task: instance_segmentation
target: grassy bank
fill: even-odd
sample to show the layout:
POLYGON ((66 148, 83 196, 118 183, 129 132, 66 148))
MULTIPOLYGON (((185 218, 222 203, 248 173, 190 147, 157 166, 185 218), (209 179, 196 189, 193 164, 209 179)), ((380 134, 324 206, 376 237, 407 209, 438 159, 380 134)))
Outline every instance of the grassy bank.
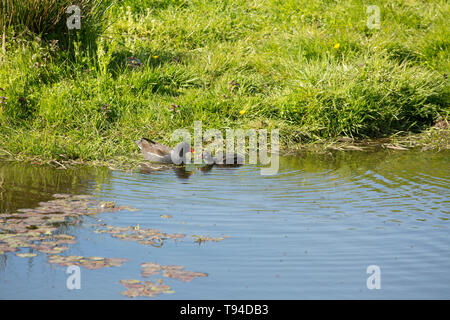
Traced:
POLYGON ((448 23, 450 4, 446 1, 374 1, 381 9, 381 29, 368 29, 367 5, 360 1, 205 1, 124 0, 115 4, 107 13, 103 32, 94 39, 95 45, 87 46, 82 32, 75 34, 70 47, 61 38, 42 35, 39 39, 28 32, 19 32, 12 27, 7 28, 0 66, 0 151, 21 159, 32 158, 49 160, 104 161, 133 157, 139 151, 132 141, 144 136, 170 144, 170 136, 176 128, 192 129, 194 120, 203 120, 203 128, 280 129, 280 139, 285 150, 302 144, 329 141, 344 136, 357 139, 388 136, 401 132, 419 132, 448 117, 450 92, 447 76, 450 70, 450 27, 448 23))

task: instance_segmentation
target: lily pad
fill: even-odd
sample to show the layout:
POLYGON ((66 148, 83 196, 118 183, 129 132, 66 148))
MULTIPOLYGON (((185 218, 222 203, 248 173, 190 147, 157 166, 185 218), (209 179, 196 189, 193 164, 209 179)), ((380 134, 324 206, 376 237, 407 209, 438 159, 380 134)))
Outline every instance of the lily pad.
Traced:
POLYGON ((50 255, 48 261, 50 263, 57 264, 61 266, 65 266, 74 265, 82 266, 88 269, 94 270, 106 267, 117 266, 121 266, 125 262, 129 261, 128 259, 118 258, 89 257, 86 258, 81 256, 68 256, 50 255))
POLYGON ((71 196, 68 194, 53 194, 53 197, 56 198, 68 198, 71 196))
POLYGON ((111 201, 107 201, 105 202, 101 202, 99 205, 99 207, 103 209, 108 208, 114 208, 115 206, 115 202, 111 201))
MULTIPOLYGON (((89 195, 80 195, 54 194, 54 200, 44 202, 40 202, 38 207, 34 208, 26 208, 20 209, 15 213, 0 213, 0 252, 17 252, 17 248, 26 247, 30 247, 40 252, 48 254, 58 254, 68 249, 68 247, 63 245, 73 244, 77 242, 74 236, 62 234, 54 234, 59 230, 61 225, 76 225, 85 220, 84 216, 95 214, 102 212, 114 211, 133 208, 127 207, 117 207, 114 202, 102 202, 94 199, 89 195)), ((106 261, 106 266, 122 264, 119 260, 106 261)), ((136 235, 130 240, 136 241, 143 240, 146 236, 136 235)), ((130 229, 128 227, 116 230, 110 231, 120 233, 130 229)), ((89 260, 87 266, 97 268, 98 265, 89 260)))
POLYGON ((18 249, 14 247, 11 247, 6 244, 4 244, 0 243, 0 251, 5 252, 13 252, 18 251, 18 249))
POLYGON ((120 210, 124 210, 132 212, 139 211, 139 209, 130 207, 131 206, 118 206, 117 208, 120 210))
POLYGON ((88 257, 87 259, 95 261, 99 261, 102 260, 103 262, 104 258, 103 257, 99 257, 93 256, 92 257, 88 257))
POLYGON ((209 275, 206 273, 195 272, 189 271, 184 269, 184 266, 176 265, 169 265, 163 266, 156 263, 148 262, 150 263, 141 263, 141 277, 148 277, 151 275, 159 274, 162 270, 162 276, 173 278, 186 282, 191 282, 194 278, 199 277, 205 277, 209 275))
POLYGON ((217 242, 224 240, 225 238, 229 238, 229 236, 218 237, 214 238, 209 236, 197 235, 193 235, 192 237, 196 239, 194 241, 198 243, 206 242, 210 241, 217 242))
POLYGON ((131 298, 140 296, 145 297, 154 297, 160 294, 165 293, 174 293, 170 286, 163 284, 161 279, 155 283, 148 281, 141 281, 130 279, 132 280, 121 280, 120 283, 125 286, 127 290, 120 293, 131 298))
POLYGON ((195 272, 183 270, 169 269, 171 270, 166 270, 163 272, 163 276, 164 276, 180 280, 184 282, 189 282, 193 280, 194 278, 199 277, 206 277, 209 275, 206 273, 195 272))
POLYGON ((16 253, 16 256, 24 258, 28 258, 37 256, 37 254, 33 253, 16 253))
POLYGON ((159 274, 162 269, 160 265, 156 263, 142 263, 141 266, 141 273, 142 277, 149 277, 150 275, 159 274))
POLYGON ((124 262, 128 262, 129 260, 130 259, 122 258, 107 258, 106 261, 109 267, 110 266, 121 266, 124 262))
POLYGON ((151 245, 155 247, 160 247, 164 244, 164 240, 168 239, 172 239, 176 241, 185 237, 185 235, 181 234, 167 234, 157 229, 138 228, 133 226, 127 227, 119 227, 108 225, 101 224, 100 228, 94 230, 94 232, 100 234, 105 233, 109 233, 113 237, 117 238, 121 240, 130 241, 137 241, 141 244, 146 245, 151 245))

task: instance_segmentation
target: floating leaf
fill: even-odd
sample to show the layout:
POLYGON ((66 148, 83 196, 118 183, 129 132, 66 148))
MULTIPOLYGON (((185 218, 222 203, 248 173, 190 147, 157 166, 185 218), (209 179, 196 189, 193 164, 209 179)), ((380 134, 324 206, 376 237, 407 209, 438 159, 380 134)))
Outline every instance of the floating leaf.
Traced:
POLYGON ((141 277, 148 277, 159 273, 162 271, 163 276, 172 278, 180 280, 186 282, 191 282, 194 278, 199 277, 205 277, 209 274, 205 273, 195 272, 185 270, 183 266, 177 265, 169 265, 163 266, 156 263, 148 262, 150 263, 141 263, 141 277))
POLYGON ((185 237, 185 235, 183 234, 167 234, 167 237, 172 239, 176 241, 185 237))
POLYGON ((124 295, 132 298, 140 296, 147 297, 154 297, 160 294, 165 293, 174 293, 170 286, 162 284, 162 280, 155 283, 149 281, 145 281, 141 282, 137 280, 120 280, 120 283, 125 286, 129 290, 127 290, 120 293, 124 295))
POLYGON ((6 244, 0 244, 0 251, 5 252, 14 252, 18 250, 17 248, 11 247, 10 247, 6 244))
POLYGON ((53 194, 53 197, 56 198, 68 198, 71 196, 68 194, 53 194))
POLYGON ((158 248, 162 247, 163 243, 164 243, 162 239, 155 239, 153 240, 143 240, 139 241, 140 244, 147 245, 151 245, 158 248))
POLYGON ((139 211, 139 209, 130 207, 131 206, 118 206, 120 207, 116 207, 120 210, 124 210, 132 212, 137 211, 139 211))
POLYGON ((185 282, 189 282, 192 280, 196 277, 205 277, 208 275, 205 273, 195 272, 184 270, 184 266, 164 266, 162 267, 163 271, 163 276, 178 279, 185 282))
POLYGON ((115 202, 111 201, 107 201, 105 202, 101 202, 99 205, 99 207, 103 209, 108 208, 114 208, 115 206, 115 202))
POLYGON ((126 287, 129 288, 137 288, 143 286, 143 284, 141 284, 139 280, 130 279, 128 280, 120 280, 120 283, 126 287))
POLYGON ((107 264, 110 266, 121 266, 124 262, 128 262, 129 260, 130 259, 122 258, 107 258, 107 264))
POLYGON ((97 229, 93 232, 100 233, 109 233, 113 237, 117 238, 121 240, 132 241, 137 241, 141 244, 146 245, 151 245, 155 247, 160 247, 164 244, 164 240, 169 238, 176 241, 186 236, 182 234, 168 234, 164 233, 160 230, 156 229, 152 229, 142 228, 138 225, 135 227, 132 226, 128 227, 118 227, 107 225, 103 225, 104 229, 97 229))
POLYGON ((33 253, 16 253, 16 256, 24 258, 28 258, 37 256, 37 254, 33 253))
POLYGON ((81 256, 65 256, 53 255, 49 257, 48 262, 51 263, 57 264, 61 266, 65 266, 74 265, 82 266, 88 269, 94 270, 106 267, 117 266, 121 266, 124 262, 129 261, 128 259, 116 258, 91 257, 86 258, 81 256))
POLYGON ((191 236, 195 238, 195 240, 193 241, 200 243, 209 241, 218 242, 224 240, 225 238, 229 238, 229 236, 226 236, 214 238, 208 236, 196 235, 191 236))
POLYGON ((97 257, 93 256, 91 257, 87 257, 87 259, 95 261, 105 260, 104 259, 103 257, 97 257))
MULTIPOLYGON (((55 234, 58 230, 60 224, 76 225, 83 221, 85 215, 97 214, 101 212, 114 211, 126 209, 133 210, 129 207, 116 207, 114 202, 103 202, 95 200, 91 195, 80 195, 54 194, 54 200, 43 202, 39 202, 39 206, 31 209, 26 208, 20 209, 15 213, 7 214, 0 214, 0 252, 17 252, 17 248, 26 247, 30 247, 40 252, 48 254, 58 254, 68 249, 64 244, 72 244, 76 243, 75 236, 60 234, 55 234)), ((124 262, 120 260, 99 260, 108 266, 112 265, 117 266, 124 262)), ((120 233, 130 229, 128 228, 122 228, 112 231, 105 231, 99 230, 95 232, 115 232, 120 233)), ((87 263, 87 267, 92 268, 97 268, 101 264, 95 264, 90 259, 87 263)), ((145 236, 134 236, 129 240, 138 241, 145 239, 145 236)))
POLYGON ((142 263, 141 266, 141 273, 142 277, 149 277, 149 276, 154 274, 158 274, 161 270, 162 269, 160 265, 156 263, 142 263))
POLYGON ((127 290, 120 293, 131 298, 134 298, 140 296, 140 293, 138 289, 136 288, 131 288, 127 290))

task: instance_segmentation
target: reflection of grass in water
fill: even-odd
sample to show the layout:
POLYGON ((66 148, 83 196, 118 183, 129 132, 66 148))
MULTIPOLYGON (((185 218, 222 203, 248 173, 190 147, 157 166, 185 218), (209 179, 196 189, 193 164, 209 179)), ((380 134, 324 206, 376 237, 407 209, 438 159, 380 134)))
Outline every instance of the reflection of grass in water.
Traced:
POLYGON ((361 168, 368 169, 375 166, 391 157, 396 157, 396 155, 390 152, 368 152, 347 151, 343 152, 332 152, 316 153, 306 152, 293 156, 281 157, 279 166, 291 168, 297 168, 307 172, 321 172, 338 170, 343 173, 347 172, 350 173, 356 170, 361 170, 361 168))
POLYGON ((4 254, 0 254, 0 272, 4 272, 6 268, 7 262, 7 255, 5 252, 4 254))
POLYGON ((446 150, 438 152, 405 151, 387 150, 370 152, 352 151, 338 151, 322 153, 302 153, 294 156, 280 157, 280 168, 298 169, 307 172, 316 173, 332 171, 341 177, 351 177, 356 175, 363 174, 368 171, 392 174, 414 176, 419 172, 431 174, 438 177, 440 176, 444 177, 448 171, 448 162, 441 160, 450 158, 450 151, 446 150))
POLYGON ((12 212, 19 208, 36 207, 39 201, 45 201, 51 199, 51 194, 58 193, 83 194, 87 192, 88 188, 99 187, 104 183, 108 183, 111 172, 106 168, 98 168, 82 167, 75 169, 63 170, 59 170, 49 166, 36 166, 13 162, 0 162, 0 212, 12 212))

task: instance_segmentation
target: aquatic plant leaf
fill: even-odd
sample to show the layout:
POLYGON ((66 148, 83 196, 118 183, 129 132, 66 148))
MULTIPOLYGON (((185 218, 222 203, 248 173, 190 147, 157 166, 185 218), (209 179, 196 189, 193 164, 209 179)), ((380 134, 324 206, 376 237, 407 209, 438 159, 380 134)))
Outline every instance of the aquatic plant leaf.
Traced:
POLYGON ((119 206, 117 207, 120 211, 123 210, 124 210, 132 212, 139 211, 139 209, 130 207, 131 206, 119 206))
POLYGON ((60 223, 65 221, 65 217, 64 216, 60 217, 62 216, 53 216, 48 219, 47 220, 48 223, 60 223))
POLYGON ((178 265, 168 265, 164 266, 156 263, 151 262, 141 263, 141 277, 148 277, 151 275, 159 274, 162 270, 162 276, 173 278, 186 282, 191 282, 194 278, 199 277, 205 277, 209 275, 206 273, 195 272, 189 271, 184 269, 184 266, 178 265))
POLYGON ((139 289, 137 288, 130 288, 127 290, 120 293, 131 298, 133 298, 137 297, 141 295, 139 289))
POLYGON ((141 273, 142 277, 149 277, 150 275, 157 274, 161 271, 161 267, 159 264, 155 263, 142 263, 141 266, 141 273))
POLYGON ((32 247, 42 253, 51 254, 57 254, 69 249, 68 247, 58 246, 53 246, 40 245, 32 247))
POLYGON ((106 258, 107 264, 110 266, 121 266, 124 262, 128 262, 129 260, 130 259, 122 258, 106 258))
POLYGON ((95 270, 100 269, 106 267, 108 267, 105 263, 104 261, 96 261, 80 260, 80 264, 85 268, 92 270, 95 270))
POLYGON ((33 253, 16 253, 16 256, 24 258, 28 258, 37 256, 37 254, 33 253))
POLYGON ((0 244, 0 251, 5 252, 14 252, 19 250, 15 247, 10 247, 6 244, 0 244))
POLYGON ((120 280, 120 283, 126 287, 127 288, 141 288, 145 285, 138 280, 132 279, 128 279, 130 280, 120 280))
POLYGON ((137 241, 141 244, 146 245, 151 245, 155 247, 160 247, 164 244, 164 240, 170 238, 176 241, 186 236, 183 234, 168 234, 164 233, 160 230, 156 229, 138 228, 132 226, 126 227, 118 227, 107 225, 102 224, 103 229, 95 229, 94 233, 109 233, 113 237, 117 238, 121 240, 132 241, 137 241))
POLYGON ((95 261, 99 261, 102 260, 103 262, 104 258, 102 257, 90 256, 92 257, 87 257, 87 259, 95 261))
MULTIPOLYGON (((79 195, 55 194, 53 200, 38 203, 39 206, 35 208, 22 208, 11 214, 0 213, 0 252, 16 252, 17 248, 26 247, 30 247, 42 253, 53 255, 61 253, 69 249, 68 247, 63 245, 75 244, 76 240, 74 236, 63 234, 55 234, 59 229, 61 224, 68 225, 77 225, 85 220, 84 216, 103 212, 127 209, 133 210, 129 207, 117 207, 114 202, 102 202, 95 199, 89 195, 79 195)), ((101 267, 120 266, 127 259, 111 258, 100 258, 98 259, 89 259, 84 262, 87 268, 96 269, 101 267)), ((49 262, 63 265, 74 264, 71 258, 54 258, 49 258, 49 262)), ((137 241, 144 239, 146 236, 136 235, 132 235, 130 240, 137 241)), ((119 228, 121 229, 106 232, 115 232, 119 233, 131 229, 129 228, 119 228)), ((77 261, 78 265, 82 265, 81 261, 77 261)), ((96 232, 104 232, 100 230, 96 232)))
POLYGON ((162 247, 163 243, 164 243, 162 239, 155 239, 153 240, 143 240, 139 241, 140 244, 147 245, 152 245, 154 247, 158 247, 156 248, 162 247))
POLYGON ((170 238, 176 241, 181 241, 179 240, 186 237, 186 235, 182 234, 167 234, 167 238, 170 238))
POLYGON ((224 240, 225 238, 229 238, 229 236, 226 236, 214 238, 213 237, 198 235, 192 235, 193 238, 195 238, 194 242, 200 243, 209 241, 218 242, 224 240))
POLYGON ((115 202, 111 201, 104 201, 106 202, 101 202, 99 203, 99 207, 103 209, 108 208, 114 208, 115 206, 115 202))
POLYGON ((68 240, 63 239, 61 240, 56 241, 56 245, 65 244, 74 244, 78 242, 76 240, 72 240, 66 239, 68 240))
POLYGON ((53 197, 56 198, 68 198, 71 196, 68 194, 53 194, 53 197))
POLYGON ((160 294, 165 293, 174 293, 170 286, 162 284, 162 280, 155 283, 148 281, 141 282, 137 280, 120 280, 119 282, 129 290, 127 290, 120 293, 124 295, 132 298, 140 296, 145 297, 154 297, 160 294))
POLYGON ((110 258, 96 257, 94 256, 85 258, 81 256, 67 256, 51 255, 48 259, 49 263, 57 264, 61 266, 75 265, 82 266, 88 269, 94 270, 106 267, 117 266, 121 266, 124 262, 129 261, 128 259, 118 258, 110 258))
POLYGON ((206 273, 194 272, 182 270, 166 270, 163 272, 163 276, 164 276, 180 280, 185 282, 189 282, 193 280, 196 277, 205 277, 209 274, 206 273))

